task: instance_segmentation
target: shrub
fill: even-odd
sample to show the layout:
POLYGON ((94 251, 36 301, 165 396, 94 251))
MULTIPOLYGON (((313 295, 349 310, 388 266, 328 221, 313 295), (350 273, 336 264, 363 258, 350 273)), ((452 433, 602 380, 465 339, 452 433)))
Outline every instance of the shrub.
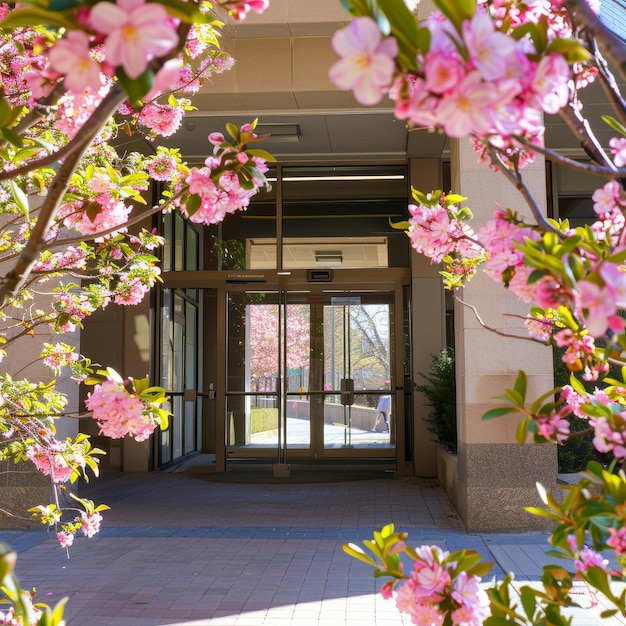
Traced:
POLYGON ((457 452, 456 388, 455 379, 455 357, 453 348, 447 347, 438 354, 434 356, 428 374, 419 373, 427 382, 427 384, 415 385, 415 389, 426 397, 428 401, 427 405, 433 407, 426 419, 429 425, 428 430, 434 434, 437 442, 445 447, 447 451, 453 453, 457 452))

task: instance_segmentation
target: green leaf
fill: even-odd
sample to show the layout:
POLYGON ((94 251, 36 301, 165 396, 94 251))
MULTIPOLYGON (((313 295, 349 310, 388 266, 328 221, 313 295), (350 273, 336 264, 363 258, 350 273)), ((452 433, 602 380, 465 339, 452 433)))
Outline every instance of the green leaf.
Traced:
POLYGON ((590 51, 586 49, 578 39, 567 39, 559 38, 551 41, 546 50, 546 54, 555 53, 562 55, 566 60, 570 64, 587 61, 592 58, 590 51))
POLYGON ((276 158, 270 153, 264 150, 260 149, 248 149, 246 152, 250 155, 258 157, 264 159, 269 162, 275 162, 276 158))
POLYGON ((515 391, 519 394, 522 400, 522 406, 525 400, 527 391, 527 378, 525 372, 519 369, 517 378, 514 387, 515 391))
POLYGON ((460 33, 463 21, 470 19, 474 15, 476 8, 476 4, 474 0, 433 0, 434 5, 441 11, 441 13, 450 20, 460 33))
POLYGON ((11 114, 12 108, 9 102, 6 98, 0 98, 0 127, 7 126, 11 118, 11 114))
POLYGON ((561 517, 555 514, 548 510, 537 507, 526 507, 523 509, 534 515, 551 519, 556 521, 560 521, 561 517))
POLYGON ((8 13, 6 17, 0 23, 0 28, 5 29, 10 29, 22 27, 30 27, 38 25, 53 25, 70 29, 75 28, 75 22, 72 18, 71 12, 49 11, 36 6, 15 9, 8 13))
POLYGON ((524 408, 524 396, 516 389, 505 389, 505 396, 511 403, 520 408, 524 408))
POLYGON ((573 373, 572 373, 569 380, 571 385, 574 390, 575 391, 580 394, 586 394, 587 393, 585 388, 581 381, 577 379, 573 373))
POLYGON ((18 207, 27 220, 29 217, 29 204, 27 195, 24 192, 17 184, 13 179, 9 181, 11 188, 12 196, 14 201, 18 207))
POLYGON ((196 195, 190 195, 180 204, 183 204, 187 213, 190 217, 194 215, 198 210, 202 204, 202 200, 200 196, 196 195))
POLYGON ((76 8, 81 5, 81 0, 50 0, 49 4, 49 8, 54 11, 63 11, 76 8))
POLYGON ((521 420, 516 429, 516 441, 519 445, 525 443, 527 435, 527 427, 529 419, 525 418, 521 420))
POLYGON ((626 137, 626 127, 621 124, 621 123, 611 116, 607 115, 603 115, 601 118, 605 123, 618 132, 626 137))
MULTIPOLYGON (((398 44, 400 63, 410 71, 417 69, 416 60, 419 31, 417 22, 415 16, 411 13, 403 0, 378 0, 377 5, 382 11, 388 23, 389 34, 395 38, 398 44)), ((422 36, 421 42, 425 41, 422 36)))
POLYGON ((141 103, 141 99, 153 88, 153 74, 152 70, 148 69, 135 79, 130 79, 122 67, 118 67, 116 71, 116 75, 120 84, 126 93, 131 106, 136 107, 141 103))
POLYGON ((521 592, 521 597, 522 605, 527 616, 531 620, 533 619, 536 609, 537 602, 535 594, 533 590, 529 587, 522 587, 521 592))
POLYGON ((512 407, 499 407, 486 412, 481 419, 486 420, 500 417, 507 414, 518 413, 520 412, 518 408, 512 407))
POLYGON ((1 128, 0 131, 3 137, 10 143, 14 146, 18 148, 22 148, 23 144, 23 138, 15 132, 8 128, 1 128))
POLYGON ((224 126, 227 132, 237 144, 240 142, 240 131, 238 126, 233 123, 229 122, 224 126))
POLYGON ((343 545, 343 549, 348 555, 361 561, 376 568, 380 565, 370 557, 357 545, 352 543, 348 543, 343 545))

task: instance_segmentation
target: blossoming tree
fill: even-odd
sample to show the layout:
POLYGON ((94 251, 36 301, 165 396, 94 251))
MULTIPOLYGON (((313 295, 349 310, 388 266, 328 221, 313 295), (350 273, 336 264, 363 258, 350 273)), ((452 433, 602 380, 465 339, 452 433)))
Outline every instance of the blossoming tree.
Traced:
POLYGON ((505 390, 504 404, 486 413, 485 418, 522 415, 516 436, 521 444, 530 436, 535 442, 562 442, 570 436, 568 415, 587 419, 596 449, 615 457, 608 469, 592 461, 579 484, 569 487, 563 502, 540 487, 545 507, 528 509, 553 521, 552 553, 569 560, 572 567, 556 565, 544 568, 543 589, 521 588, 521 607, 510 590, 511 576, 489 590, 488 598, 481 598, 478 581, 490 568, 468 550, 450 554, 435 547, 410 548, 391 524, 377 532, 364 546, 346 545, 346 552, 376 568, 378 575, 392 577, 382 589, 415 624, 568 624, 560 609, 571 604, 572 580, 578 576, 603 593, 615 607, 603 616, 626 615, 626 595, 611 588, 611 579, 623 579, 626 562, 626 475, 621 467, 626 456, 626 262, 625 225, 626 106, 613 71, 625 78, 626 47, 597 17, 598 8, 585 0, 525 2, 494 0, 433 0, 437 10, 420 22, 402 0, 342 0, 354 19, 334 36, 333 45, 340 59, 330 70, 331 79, 365 105, 377 104, 386 93, 395 104, 395 116, 413 126, 437 129, 456 139, 470 138, 479 161, 506 177, 520 191, 534 219, 530 220, 505 207, 497 207, 491 221, 475 232, 465 198, 453 193, 413 191, 409 222, 397 226, 405 228, 415 250, 441 265, 444 285, 457 294, 480 268, 528 305, 526 327, 532 340, 563 349, 563 360, 572 374, 569 386, 548 390, 539 399, 527 398, 526 374, 520 371, 513 388, 505 390), (539 153, 572 170, 604 176, 606 183, 593 194, 596 222, 576 229, 566 220, 546 219, 525 178, 523 169, 539 153), (582 144, 590 162, 574 161, 545 147, 543 114, 559 114, 582 144), (616 133, 606 146, 600 143, 586 119, 579 93, 594 80, 600 82, 607 96, 605 122, 616 133), (406 572, 400 554, 412 559, 411 571, 406 572), (599 554, 604 550, 612 550, 613 564, 599 554), (594 392, 587 392, 583 380, 596 384, 594 392))
MULTIPOLYGON (((54 423, 67 413, 67 396, 55 386, 63 368, 77 382, 92 385, 85 407, 105 436, 147 439, 157 426, 166 427, 169 414, 162 408, 166 391, 141 379, 126 378, 104 365, 94 364, 62 336, 79 327, 90 313, 112 304, 126 306, 138 303, 159 278, 158 249, 164 242, 148 225, 153 214, 176 210, 196 224, 219 223, 226 214, 246 207, 251 197, 266 185, 268 153, 256 148, 255 122, 209 135, 207 145, 208 157, 201 167, 186 165, 177 150, 159 145, 158 138, 171 136, 179 127, 185 111, 192 109, 189 98, 209 76, 231 68, 233 59, 219 48, 220 21, 215 11, 218 6, 239 21, 250 11, 263 12, 268 0, 221 0, 216 3, 131 0, 87 2, 63 0, 44 3, 27 1, 0 5, 0 359, 9 364, 22 338, 54 333, 60 340, 44 343, 39 360, 51 369, 49 379, 35 382, 6 373, 0 376, 0 461, 31 462, 51 479, 55 495, 52 503, 35 506, 30 512, 55 529, 61 546, 70 546, 77 531, 92 537, 98 530, 104 506, 75 496, 75 510, 66 510, 56 495, 65 482, 98 473, 98 454, 85 435, 58 440, 54 423), (123 143, 134 134, 154 144, 148 155, 126 150, 123 143), (151 185, 160 195, 152 207, 145 203, 151 185)), ((1 623, 60 623, 63 608, 34 607, 13 576, 14 555, 3 546, 0 561, 0 585, 12 604, 9 613, 0 613, 1 623)))

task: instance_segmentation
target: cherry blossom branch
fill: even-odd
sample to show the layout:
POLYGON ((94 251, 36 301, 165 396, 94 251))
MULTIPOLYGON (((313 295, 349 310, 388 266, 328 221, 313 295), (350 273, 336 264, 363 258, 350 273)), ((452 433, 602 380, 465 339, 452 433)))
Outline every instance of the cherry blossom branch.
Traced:
POLYGON ((21 120, 17 126, 12 129, 16 134, 20 135, 31 128, 41 120, 41 118, 48 114, 48 108, 54 104, 67 91, 62 83, 57 83, 48 95, 36 102, 32 110, 21 120))
POLYGON ((573 134, 580 141, 581 146, 589 157, 597 163, 603 164, 607 167, 615 170, 616 167, 606 153, 597 140, 592 130, 588 120, 583 117, 580 111, 574 103, 570 102, 567 106, 562 108, 559 112, 560 117, 564 120, 573 134))
POLYGON ((601 21, 591 8, 586 0, 566 0, 565 3, 567 7, 573 23, 577 30, 583 33, 588 32, 598 41, 602 49, 611 63, 619 69, 623 77, 626 78, 626 48, 623 44, 623 41, 606 26, 601 21))
POLYGON ((606 61, 597 46, 597 43, 594 39, 591 43, 594 53, 596 64, 598 68, 602 87, 612 107, 622 124, 626 126, 626 103, 623 98, 620 90, 612 73, 609 69, 606 61))
POLYGON ((14 297, 24 283, 39 254, 46 244, 46 236, 53 224, 59 207, 80 160, 104 125, 117 109, 125 101, 125 93, 119 85, 114 85, 111 90, 83 126, 74 150, 62 164, 50 187, 39 218, 32 231, 31 235, 14 268, 1 279, 0 286, 0 304, 4 303, 9 297, 14 297))
POLYGON ((572 170, 587 174, 595 174, 603 176, 608 179, 619 179, 626 176, 626 168, 607 167, 590 163, 586 163, 569 158, 544 146, 532 142, 520 136, 515 136, 515 140, 530 150, 543 154, 550 160, 572 170))
MULTIPOLYGON (((476 307, 468 303, 458 296, 456 290, 453 294, 454 299, 462 305, 472 311, 477 321, 481 327, 502 337, 518 339, 540 344, 545 345, 544 343, 535 338, 525 335, 520 335, 512 334, 498 330, 498 329, 488 326, 482 319, 476 307)), ((522 319, 526 319, 516 315, 510 314, 504 314, 505 317, 510 317, 522 319)))
POLYGON ((120 231, 121 228, 126 228, 140 223, 149 217, 163 211, 166 207, 158 205, 154 206, 126 219, 124 223, 99 232, 88 235, 80 235, 53 241, 42 247, 42 250, 53 250, 57 247, 65 247, 84 242, 92 241, 97 238, 104 237, 113 233, 120 231))
POLYGON ((548 222, 542 211, 530 190, 524 182, 520 173, 517 169, 514 173, 509 166, 504 161, 499 153, 494 147, 489 145, 488 150, 492 161, 497 162, 503 175, 512 183, 524 199, 539 227, 546 231, 553 232, 562 238, 566 235, 548 222))

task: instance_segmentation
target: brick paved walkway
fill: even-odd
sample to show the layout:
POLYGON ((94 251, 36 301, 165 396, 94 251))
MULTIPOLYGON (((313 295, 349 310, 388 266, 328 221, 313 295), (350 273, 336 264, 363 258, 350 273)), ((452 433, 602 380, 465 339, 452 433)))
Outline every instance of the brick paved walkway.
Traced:
MULTIPOLYGON (((232 484, 183 472, 121 475, 92 485, 86 496, 109 505, 101 534, 92 540, 78 537, 69 558, 44 531, 0 532, 0 537, 19 551, 17 572, 23 587, 37 586, 39 599, 50 604, 69 594, 66 616, 69 626, 335 626, 395 626, 411 623, 397 613, 392 602, 381 599, 369 567, 344 555, 341 544, 371 537, 372 530, 393 520, 397 529, 407 530, 412 544, 433 543, 447 549, 474 548, 495 562, 493 574, 500 579, 505 571, 514 571, 518 581, 537 581, 546 558, 546 536, 541 534, 501 535, 467 535, 437 481, 387 479, 305 484, 232 484)), ((592 610, 576 613, 574 625, 597 625, 601 603, 592 610)), ((582 604, 589 606, 593 600, 584 587, 576 587, 582 604)), ((615 619, 604 624, 625 624, 615 619)))

